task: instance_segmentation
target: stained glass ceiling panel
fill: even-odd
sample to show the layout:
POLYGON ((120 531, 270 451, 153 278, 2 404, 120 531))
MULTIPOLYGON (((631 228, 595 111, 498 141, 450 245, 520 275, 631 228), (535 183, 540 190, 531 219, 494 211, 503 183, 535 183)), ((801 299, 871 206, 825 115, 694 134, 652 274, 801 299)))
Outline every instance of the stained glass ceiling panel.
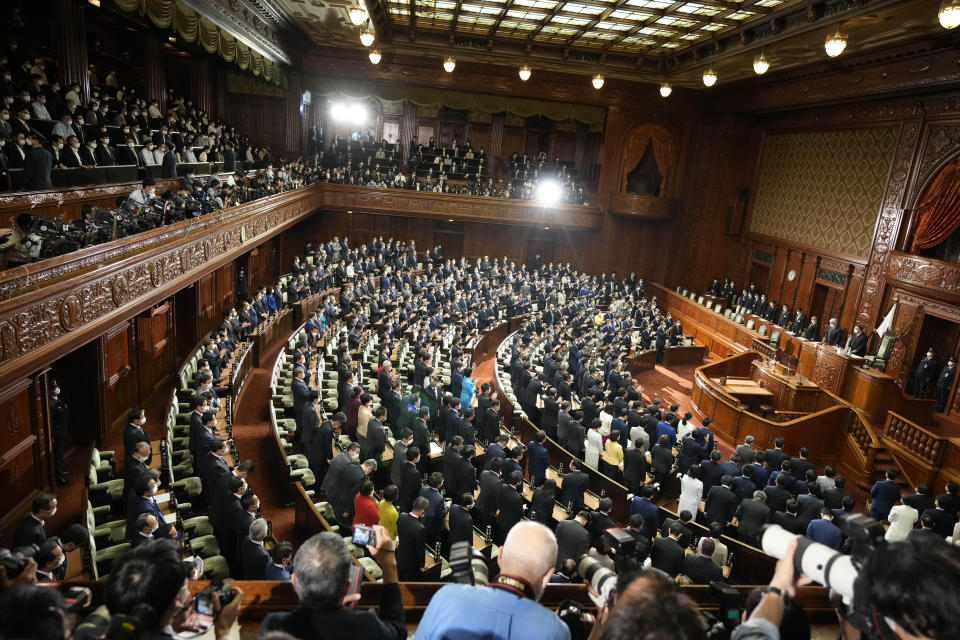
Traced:
POLYGON ((762 21, 772 12, 800 2, 800 0, 700 0, 693 2, 666 0, 460 0, 414 0, 413 4, 402 0, 385 0, 389 18, 394 24, 406 25, 414 18, 417 27, 434 28, 477 36, 498 37, 613 50, 631 53, 675 53, 723 31, 755 21, 762 21))

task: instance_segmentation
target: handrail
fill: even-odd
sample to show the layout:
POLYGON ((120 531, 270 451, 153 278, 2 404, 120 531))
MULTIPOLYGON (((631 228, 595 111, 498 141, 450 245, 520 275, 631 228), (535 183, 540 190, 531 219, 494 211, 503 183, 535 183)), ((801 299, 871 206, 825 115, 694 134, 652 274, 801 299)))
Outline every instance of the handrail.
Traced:
POLYGON ((884 425, 883 436, 903 446, 909 452, 913 454, 935 466, 939 464, 947 439, 934 433, 915 423, 895 412, 890 411, 884 425))

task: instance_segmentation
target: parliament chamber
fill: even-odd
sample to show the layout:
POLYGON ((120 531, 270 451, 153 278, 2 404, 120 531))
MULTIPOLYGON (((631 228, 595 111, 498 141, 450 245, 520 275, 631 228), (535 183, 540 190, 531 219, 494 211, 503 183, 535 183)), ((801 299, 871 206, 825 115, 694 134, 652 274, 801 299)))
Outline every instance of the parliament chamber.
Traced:
POLYGON ((10 0, 0 12, 0 420, 0 639, 81 637, 342 638, 588 638, 860 638, 954 638, 960 636, 960 181, 959 0, 487 0, 477 3, 436 0, 10 0), (878 585, 899 580, 902 594, 937 593, 943 610, 894 609, 878 585))

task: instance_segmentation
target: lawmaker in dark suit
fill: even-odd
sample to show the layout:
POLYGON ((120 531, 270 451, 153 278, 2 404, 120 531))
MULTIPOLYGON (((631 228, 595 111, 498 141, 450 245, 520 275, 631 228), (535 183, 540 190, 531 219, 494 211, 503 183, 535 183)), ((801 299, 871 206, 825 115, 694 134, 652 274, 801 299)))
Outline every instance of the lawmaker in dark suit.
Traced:
POLYGON ((836 318, 831 318, 823 338, 823 343, 827 345, 836 346, 840 344, 843 336, 843 331, 839 327, 836 318))
POLYGON ((658 537, 653 544, 650 555, 651 563, 654 568, 661 570, 671 577, 675 577, 679 574, 683 567, 685 553, 683 547, 679 544, 678 539, 681 534, 679 522, 672 524, 669 537, 658 537))
POLYGON ((689 577, 694 584, 701 585, 708 585, 712 582, 722 580, 723 576, 721 567, 712 561, 711 557, 715 550, 715 541, 711 538, 705 536, 700 539, 697 554, 686 554, 683 563, 683 574, 689 577))
MULTIPOLYGON (((133 409, 129 415, 129 420, 123 432, 124 454, 125 462, 131 458, 138 442, 147 442, 151 441, 142 427, 144 421, 144 411, 141 409, 133 409)), ((152 454, 147 460, 147 466, 152 460, 152 454)))
POLYGON ((243 580, 264 580, 266 565, 270 558, 269 553, 262 544, 267 532, 267 522, 262 519, 256 519, 250 526, 247 534, 239 548, 240 562, 243 580))
POLYGON ((18 525, 13 538, 12 549, 32 544, 40 546, 48 539, 44 529, 44 521, 53 515, 57 508, 57 497, 51 493, 40 493, 34 499, 31 512, 24 517, 18 525))
POLYGON ((177 159, 175 154, 166 145, 162 145, 161 148, 163 154, 161 172, 161 177, 167 179, 177 178, 177 159))
POLYGON ((573 518, 559 522, 556 528, 557 549, 556 570, 560 569, 565 561, 569 559, 577 561, 581 555, 588 551, 590 543, 590 534, 586 527, 589 514, 582 510, 573 518))
POLYGON ((414 502, 410 513, 401 513, 398 518, 397 527, 399 540, 396 552, 398 579, 403 582, 420 580, 422 569, 425 563, 426 543, 426 529, 420 520, 427 505, 427 499, 418 497, 414 502))
POLYGON ((419 471, 416 466, 416 462, 420 460, 420 454, 416 447, 411 446, 407 452, 407 459, 404 464, 400 474, 401 482, 399 486, 399 494, 398 507, 403 511, 409 511, 412 507, 414 501, 419 494, 422 484, 421 476, 419 471))
POLYGON ((647 470, 647 464, 645 452, 637 448, 629 448, 624 453, 624 464, 623 475, 624 483, 632 494, 638 494, 642 485, 646 482, 647 470))
POLYGON ((545 431, 538 431, 535 435, 534 440, 530 441, 527 446, 528 464, 528 474, 532 485, 536 487, 543 483, 546 478, 546 471, 549 465, 549 454, 543 443, 547 440, 547 435, 545 431))
POLYGON ((581 471, 582 463, 579 459, 575 459, 570 462, 571 471, 563 476, 562 489, 562 503, 565 507, 569 508, 572 513, 576 513, 580 511, 584 508, 584 494, 589 485, 589 477, 585 472, 581 471))
POLYGON ((759 540, 763 525, 769 520, 770 510, 765 503, 766 495, 761 491, 756 491, 753 498, 749 498, 742 501, 737 509, 736 514, 739 520, 738 527, 738 539, 754 546, 759 546, 759 540))
POLYGON ((23 164, 22 183, 25 190, 41 190, 52 189, 51 172, 53 165, 53 159, 52 154, 41 146, 39 137, 32 135, 27 140, 33 144, 31 149, 27 152, 23 164))
POLYGON ((471 513, 474 503, 474 499, 472 494, 465 494, 461 498, 461 504, 453 504, 450 509, 448 516, 449 542, 451 546, 459 542, 466 542, 473 545, 473 519, 471 513))
POLYGON ((728 476, 724 476, 721 480, 721 485, 713 487, 708 494, 705 503, 704 512, 708 522, 717 522, 724 526, 730 522, 732 518, 737 505, 737 497, 731 489, 732 479, 728 476))
POLYGON ((501 485, 498 492, 497 501, 498 511, 496 517, 498 544, 503 544, 510 529, 523 518, 525 502, 520 490, 522 486, 522 473, 513 471, 507 478, 506 482, 501 485))
POLYGON ((874 484, 870 492, 872 499, 869 516, 877 520, 886 520, 892 507, 900 499, 901 493, 901 486, 894 481, 897 476, 897 472, 892 469, 887 469, 885 480, 879 481, 874 484))
POLYGON ((850 348, 852 354, 862 357, 866 355, 867 343, 867 337, 863 332, 860 326, 858 325, 854 327, 853 333, 849 337, 847 346, 850 348))
POLYGON ((136 532, 135 523, 138 516, 143 513, 149 513, 157 518, 158 523, 165 521, 163 515, 153 496, 156 491, 157 484, 152 476, 144 475, 136 483, 127 508, 127 519, 126 538, 129 539, 136 532))
POLYGON ((808 340, 815 341, 820 341, 820 325, 816 317, 811 317, 811 323, 806 329, 803 333, 803 337, 808 340))

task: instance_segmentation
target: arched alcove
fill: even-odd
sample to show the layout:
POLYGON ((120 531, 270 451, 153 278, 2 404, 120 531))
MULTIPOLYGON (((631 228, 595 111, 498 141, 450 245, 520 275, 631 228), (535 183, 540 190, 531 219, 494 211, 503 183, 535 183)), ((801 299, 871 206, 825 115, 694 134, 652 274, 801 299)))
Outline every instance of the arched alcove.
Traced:
POLYGON ((950 262, 960 262, 960 155, 947 162, 925 188, 916 205, 911 223, 910 252, 950 262))
POLYGON ((664 221, 672 219, 676 213, 678 202, 670 197, 672 187, 670 180, 675 159, 675 148, 671 134, 663 127, 651 124, 641 124, 632 128, 624 140, 621 148, 618 185, 615 193, 611 194, 610 211, 616 215, 652 221, 664 221))

